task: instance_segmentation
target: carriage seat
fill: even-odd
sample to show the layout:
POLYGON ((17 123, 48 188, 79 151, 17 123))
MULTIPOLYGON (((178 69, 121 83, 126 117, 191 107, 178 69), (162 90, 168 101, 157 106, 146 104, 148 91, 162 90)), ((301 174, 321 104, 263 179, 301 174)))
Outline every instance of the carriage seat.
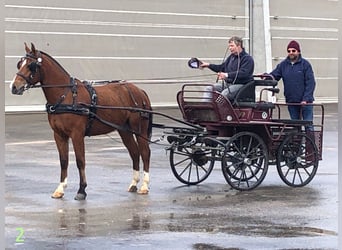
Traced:
POLYGON ((213 95, 209 98, 203 99, 203 94, 208 90, 202 91, 198 91, 198 85, 205 87, 214 85, 212 84, 204 84, 192 83, 184 84, 181 90, 177 94, 177 99, 178 105, 183 115, 184 120, 196 124, 203 124, 207 122, 215 122, 226 121, 228 114, 233 116, 233 120, 235 121, 239 119, 234 109, 237 108, 249 108, 259 110, 269 110, 275 107, 275 104, 263 102, 256 102, 255 91, 255 86, 261 86, 270 87, 277 85, 277 81, 264 80, 260 81, 258 80, 254 80, 241 87, 233 100, 230 100, 219 92, 213 89, 210 93, 213 95))
POLYGON ((262 86, 266 87, 263 89, 272 91, 275 93, 279 92, 279 89, 274 87, 276 86, 278 82, 274 80, 253 80, 245 85, 240 89, 235 97, 233 102, 233 106, 238 107, 250 108, 257 109, 266 110, 275 108, 275 104, 271 102, 265 102, 260 100, 256 101, 255 91, 255 87, 258 86, 262 86))

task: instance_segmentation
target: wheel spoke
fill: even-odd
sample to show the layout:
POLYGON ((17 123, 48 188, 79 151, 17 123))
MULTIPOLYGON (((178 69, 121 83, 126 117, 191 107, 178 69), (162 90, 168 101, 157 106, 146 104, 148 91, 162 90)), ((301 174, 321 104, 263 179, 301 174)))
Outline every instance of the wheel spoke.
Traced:
POLYGON ((227 182, 234 188, 240 190, 250 190, 260 185, 263 180, 264 179, 268 169, 268 155, 266 146, 261 137, 251 132, 240 132, 231 137, 226 144, 226 149, 222 161, 222 168, 223 174, 227 182))
POLYGON ((198 143, 194 145, 187 145, 180 147, 175 147, 171 148, 170 153, 170 163, 171 169, 176 178, 181 182, 188 185, 195 185, 203 181, 208 177, 212 170, 214 166, 215 158, 215 151, 211 149, 206 149, 202 143, 198 143))
POLYGON ((297 187, 305 186, 312 180, 316 173, 318 166, 318 151, 316 146, 312 140, 306 134, 302 133, 294 133, 287 136, 279 147, 277 155, 277 167, 278 173, 281 178, 287 185, 297 187))
MULTIPOLYGON (((189 162, 191 163, 188 163, 184 169, 182 169, 184 170, 180 172, 179 175, 182 176, 189 168, 189 172, 191 172, 191 164, 193 163, 189 162)), ((189 178, 188 179, 189 181, 189 178)))
MULTIPOLYGON (((178 162, 174 164, 176 166, 181 164, 189 160, 192 160, 190 159, 192 158, 188 157, 184 159, 179 161, 178 162)), ((191 163, 189 164, 188 165, 188 166, 192 164, 191 163)))
POLYGON ((190 181, 191 179, 191 172, 192 168, 191 167, 193 163, 191 159, 191 163, 189 164, 188 165, 187 169, 189 169, 188 172, 188 176, 187 180, 190 181))
POLYGON ((298 177, 300 180, 301 185, 303 183, 304 183, 301 173, 300 173, 299 169, 296 169, 298 177))

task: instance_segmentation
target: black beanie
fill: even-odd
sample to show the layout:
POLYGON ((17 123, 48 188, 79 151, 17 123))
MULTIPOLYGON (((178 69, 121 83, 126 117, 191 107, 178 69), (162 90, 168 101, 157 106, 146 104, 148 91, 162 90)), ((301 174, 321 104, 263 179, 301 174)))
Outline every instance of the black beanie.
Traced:
POLYGON ((299 52, 301 52, 299 43, 297 41, 293 40, 288 44, 287 49, 291 48, 295 49, 299 52))

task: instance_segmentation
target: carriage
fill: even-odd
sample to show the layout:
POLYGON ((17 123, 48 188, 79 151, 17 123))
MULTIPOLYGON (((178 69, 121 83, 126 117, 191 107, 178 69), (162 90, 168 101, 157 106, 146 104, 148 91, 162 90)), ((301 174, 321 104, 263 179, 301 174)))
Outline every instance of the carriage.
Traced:
POLYGON ((167 140, 170 153, 170 165, 173 173, 180 182, 189 185, 195 185, 205 180, 211 173, 216 162, 221 162, 222 172, 227 182, 234 188, 240 190, 250 190, 257 187, 265 178, 269 165, 276 164, 279 175, 286 184, 295 187, 306 186, 316 174, 318 163, 322 158, 322 146, 324 110, 322 105, 312 104, 320 110, 318 122, 311 122, 300 120, 292 120, 283 116, 284 105, 261 100, 264 92, 273 94, 279 92, 276 81, 266 80, 255 80, 243 86, 232 102, 215 90, 210 90, 210 98, 203 98, 203 91, 199 87, 212 86, 211 84, 184 84, 176 97, 184 120, 177 119, 152 111, 150 100, 145 92, 134 84, 123 81, 106 81, 96 84, 74 78, 51 56, 39 50, 32 44, 30 49, 25 43, 26 55, 17 64, 18 71, 10 85, 12 94, 21 95, 29 88, 42 88, 47 101, 46 106, 50 125, 53 131, 59 155, 61 171, 59 184, 51 198, 62 198, 67 184, 69 156, 69 138, 72 142, 80 179, 79 188, 74 199, 83 201, 86 197, 85 150, 84 137, 104 134, 117 130, 132 159, 133 177, 127 191, 145 194, 149 192, 150 139, 153 126, 163 129, 164 136, 167 140), (181 123, 183 126, 169 126, 152 123, 152 115, 162 115, 181 123), (140 158, 143 164, 143 180, 140 189, 136 188, 140 178, 140 158), (256 102, 255 90, 257 86, 261 89, 260 96, 256 102))
POLYGON ((205 90, 198 89, 200 84, 184 84, 177 95, 178 104, 184 120, 198 126, 191 126, 187 128, 177 127, 164 131, 167 140, 170 144, 170 165, 173 173, 178 180, 184 184, 193 185, 199 184, 209 176, 213 169, 216 162, 221 162, 222 175, 232 188, 239 190, 250 190, 260 185, 265 178, 269 165, 276 165, 277 171, 283 182, 292 187, 301 187, 307 185, 315 176, 319 162, 322 158, 322 148, 324 113, 324 107, 320 104, 308 104, 314 106, 315 117, 314 121, 294 120, 289 119, 285 110, 288 104, 263 101, 263 96, 268 93, 273 96, 279 92, 276 81, 256 79, 242 87, 232 101, 214 90, 210 91, 210 95, 204 95, 205 90), (260 96, 255 97, 256 88, 260 90, 260 96), (211 96, 206 99, 202 96, 211 96))

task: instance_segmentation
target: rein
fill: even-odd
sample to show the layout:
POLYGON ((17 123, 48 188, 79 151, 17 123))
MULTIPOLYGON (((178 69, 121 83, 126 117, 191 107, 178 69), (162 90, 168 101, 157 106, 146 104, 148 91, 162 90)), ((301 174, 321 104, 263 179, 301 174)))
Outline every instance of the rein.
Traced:
MULTIPOLYGON (((96 105, 95 107, 98 109, 102 109, 123 110, 127 110, 133 112, 141 112, 150 113, 154 115, 159 115, 167 118, 180 123, 191 127, 197 130, 203 131, 203 127, 187 122, 183 120, 178 119, 170 116, 163 113, 158 112, 150 110, 143 109, 141 108, 127 107, 109 106, 96 105)), ((91 107, 91 105, 84 103, 77 103, 79 104, 86 107, 91 107)), ((164 125, 155 124, 156 127, 161 127, 164 125)))
MULTIPOLYGON (((30 86, 30 88, 60 88, 69 87, 73 87, 73 84, 63 84, 53 85, 49 84, 47 85, 38 84, 30 86)), ((104 80, 100 81, 83 81, 83 83, 87 83, 87 85, 101 84, 105 84, 114 83, 124 82, 124 80, 104 80)))
POLYGON ((45 85, 40 84, 36 85, 33 85, 28 88, 60 88, 71 87, 74 85, 70 84, 66 84, 54 85, 45 85))
POLYGON ((211 73, 211 74, 199 75, 195 75, 179 77, 173 77, 157 78, 140 79, 134 79, 124 80, 127 81, 135 82, 144 81, 162 81, 171 80, 184 79, 199 78, 209 76, 213 76, 217 74, 211 73))
MULTIPOLYGON (((90 96, 91 104, 83 103, 78 103, 77 100, 78 83, 75 78, 71 77, 60 64, 47 54, 37 50, 37 56, 30 54, 28 54, 19 61, 17 67, 20 68, 20 63, 24 61, 24 59, 29 58, 34 60, 28 65, 31 73, 28 77, 18 72, 17 75, 27 81, 24 90, 32 88, 66 88, 64 92, 60 97, 58 101, 54 104, 46 103, 46 110, 48 114, 55 114, 70 113, 78 115, 84 115, 88 116, 88 121, 86 127, 85 135, 90 136, 91 127, 95 119, 104 124, 117 130, 121 130, 128 131, 136 135, 140 136, 139 131, 134 131, 126 124, 122 126, 109 122, 103 119, 96 114, 97 109, 107 109, 128 110, 132 112, 140 112, 142 116, 149 114, 158 114, 191 127, 197 130, 204 130, 201 127, 172 117, 164 114, 141 108, 135 107, 126 107, 104 106, 97 105, 97 97, 95 89, 91 86, 94 84, 107 84, 112 83, 129 82, 124 80, 98 81, 93 81, 89 82, 85 81, 81 82, 88 92, 90 96), (42 61, 42 55, 46 56, 55 62, 70 78, 70 83, 64 84, 52 84, 37 82, 40 84, 35 84, 33 81, 37 74, 41 75, 40 69, 42 61), (64 104, 63 102, 70 91, 72 95, 72 104, 64 104)), ((207 76, 211 76, 215 74, 208 74, 208 75, 165 78, 140 79, 130 80, 128 81, 162 81, 176 79, 183 79, 207 76)), ((133 95, 127 86, 126 87, 133 102, 137 107, 137 103, 133 95)), ((162 127, 162 125, 156 124, 151 124, 155 126, 162 127)), ((144 138, 145 140, 149 140, 148 138, 144 138)))
MULTIPOLYGON (((194 130, 198 132, 203 132, 204 128, 200 126, 172 117, 163 113, 153 111, 140 108, 129 107, 107 106, 95 105, 96 110, 97 109, 106 109, 127 110, 133 112, 147 113, 155 115, 159 115, 165 117, 169 119, 188 126, 192 128, 194 130)), ((89 110, 88 108, 92 108, 93 106, 86 103, 77 103, 87 108, 84 109, 88 111, 88 113, 84 113, 84 115, 90 115, 92 116, 100 122, 104 124, 117 130, 122 130, 130 132, 136 135, 149 142, 150 143, 158 144, 159 139, 153 141, 140 135, 141 134, 136 131, 132 130, 129 126, 120 126, 116 124, 108 122, 90 111, 89 110)), ((169 128, 176 129, 183 129, 183 128, 161 124, 152 123, 152 127, 163 129, 169 128)))

